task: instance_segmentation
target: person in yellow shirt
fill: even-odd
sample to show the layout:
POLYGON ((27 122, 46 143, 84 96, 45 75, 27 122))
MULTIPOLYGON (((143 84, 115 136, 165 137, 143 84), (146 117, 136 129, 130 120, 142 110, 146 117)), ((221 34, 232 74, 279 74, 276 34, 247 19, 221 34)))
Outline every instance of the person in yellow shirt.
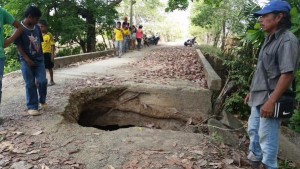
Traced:
POLYGON ((124 41, 123 34, 123 30, 121 28, 121 22, 117 22, 116 28, 114 30, 114 35, 113 40, 115 41, 115 45, 117 52, 118 57, 121 57, 122 53, 123 39, 124 41))
POLYGON ((123 24, 122 27, 123 27, 122 30, 123 28, 124 39, 123 48, 123 52, 126 53, 128 51, 129 47, 130 38, 131 32, 129 29, 128 24, 123 24))
POLYGON ((51 86, 55 84, 54 80, 53 79, 53 72, 55 53, 55 42, 53 37, 51 33, 49 32, 48 31, 48 25, 47 21, 43 20, 41 20, 40 19, 39 24, 43 37, 42 48, 44 56, 45 68, 49 70, 50 80, 50 81, 48 84, 48 86, 51 86))

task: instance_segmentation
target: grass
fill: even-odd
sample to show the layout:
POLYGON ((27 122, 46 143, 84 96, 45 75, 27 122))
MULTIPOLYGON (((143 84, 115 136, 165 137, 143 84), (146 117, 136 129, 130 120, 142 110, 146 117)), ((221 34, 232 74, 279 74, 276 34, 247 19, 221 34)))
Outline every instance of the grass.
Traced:
POLYGON ((221 58, 223 57, 223 53, 220 48, 214 46, 206 45, 200 45, 199 47, 201 51, 205 54, 207 54, 212 55, 216 57, 221 58))
POLYGON ((296 169, 295 165, 291 162, 287 160, 279 160, 279 169, 296 169))

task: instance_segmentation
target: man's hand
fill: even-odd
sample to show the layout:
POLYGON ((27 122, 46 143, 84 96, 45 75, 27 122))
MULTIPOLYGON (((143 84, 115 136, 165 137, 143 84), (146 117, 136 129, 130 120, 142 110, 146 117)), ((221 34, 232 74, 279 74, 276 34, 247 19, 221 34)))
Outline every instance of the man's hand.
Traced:
POLYGON ((24 29, 22 25, 21 26, 20 22, 16 21, 12 24, 16 29, 11 37, 8 38, 4 40, 4 48, 7 47, 12 43, 22 34, 24 29))
POLYGON ((28 58, 25 59, 24 57, 25 60, 29 67, 33 67, 37 65, 30 59, 28 58))
POLYGON ((250 98, 250 93, 248 93, 244 99, 244 104, 247 104, 250 98))
POLYGON ((267 102, 265 102, 261 108, 261 117, 264 118, 268 118, 273 117, 275 108, 275 104, 276 102, 271 99, 268 99, 267 102))

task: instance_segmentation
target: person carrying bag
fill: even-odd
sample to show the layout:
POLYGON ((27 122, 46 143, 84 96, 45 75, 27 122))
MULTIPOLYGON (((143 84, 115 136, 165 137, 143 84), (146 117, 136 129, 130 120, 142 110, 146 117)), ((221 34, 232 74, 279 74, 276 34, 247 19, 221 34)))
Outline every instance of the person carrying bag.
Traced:
MULTIPOLYGON (((295 101, 296 93, 296 82, 294 78, 292 85, 292 90, 288 89, 279 99, 276 103, 273 117, 276 118, 288 118, 292 117, 295 107, 296 99, 295 101)), ((268 80, 267 71, 266 71, 262 58, 262 68, 264 76, 265 80, 264 78, 268 91, 268 97, 270 98, 272 91, 270 88, 268 80)))

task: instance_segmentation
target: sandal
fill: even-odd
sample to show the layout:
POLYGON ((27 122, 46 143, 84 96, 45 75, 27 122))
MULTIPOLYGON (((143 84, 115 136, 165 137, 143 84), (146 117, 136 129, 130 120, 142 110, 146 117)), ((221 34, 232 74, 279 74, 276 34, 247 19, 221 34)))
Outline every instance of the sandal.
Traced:
POLYGON ((48 86, 52 86, 55 85, 55 82, 51 81, 52 82, 49 82, 48 86))

